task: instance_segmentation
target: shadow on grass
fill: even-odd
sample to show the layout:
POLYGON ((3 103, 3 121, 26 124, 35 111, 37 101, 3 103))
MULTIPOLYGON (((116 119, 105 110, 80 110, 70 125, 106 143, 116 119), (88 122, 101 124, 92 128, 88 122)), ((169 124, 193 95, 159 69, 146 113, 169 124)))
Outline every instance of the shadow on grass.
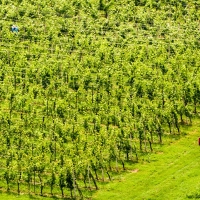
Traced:
POLYGON ((37 200, 43 199, 45 200, 45 198, 51 199, 54 200, 60 200, 58 199, 67 200, 73 200, 72 198, 66 197, 62 197, 64 198, 56 196, 44 195, 42 196, 38 194, 22 194, 18 195, 17 193, 13 191, 8 191, 10 192, 0 190, 0 194, 11 195, 17 197, 21 197, 19 196, 23 197, 24 196, 30 198, 28 199, 37 200))
POLYGON ((197 193, 195 194, 185 196, 189 199, 200 199, 200 194, 197 193))
POLYGON ((42 196, 35 194, 31 195, 33 194, 28 194, 30 195, 26 195, 30 198, 28 199, 34 199, 32 200, 37 199, 35 200, 43 198, 41 199, 50 198, 53 200, 63 199, 66 200, 70 200, 70 198, 63 198, 55 196, 48 196, 44 195, 42 196))
POLYGON ((188 135, 185 131, 181 131, 181 133, 177 133, 169 134, 166 136, 164 137, 167 138, 171 141, 168 142, 172 143, 172 140, 178 140, 186 136, 187 135, 188 135))

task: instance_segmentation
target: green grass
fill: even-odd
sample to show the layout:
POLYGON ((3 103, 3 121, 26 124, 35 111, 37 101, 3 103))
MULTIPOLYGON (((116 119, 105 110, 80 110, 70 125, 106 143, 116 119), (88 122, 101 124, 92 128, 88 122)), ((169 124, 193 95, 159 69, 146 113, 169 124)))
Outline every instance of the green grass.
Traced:
POLYGON ((170 145, 163 145, 159 152, 149 155, 149 162, 144 161, 133 166, 132 171, 131 170, 127 173, 121 177, 121 181, 117 180, 105 185, 94 195, 94 199, 97 200, 105 199, 114 200, 134 200, 172 200, 195 199, 200 198, 200 148, 198 145, 198 137, 200 137, 200 123, 196 120, 192 127, 184 127, 183 130, 187 135, 178 140, 174 139, 170 145))
POLYGON ((48 200, 54 200, 58 198, 54 198, 42 197, 38 196, 24 195, 17 195, 4 193, 0 193, 0 200, 37 200, 35 199, 39 200, 43 199, 48 200))
MULTIPOLYGON (((97 200, 122 200, 170 200, 200 199, 200 147, 198 144, 198 139, 200 136, 200 123, 198 119, 196 119, 192 126, 185 126, 182 130, 183 136, 179 138, 178 136, 174 137, 170 140, 165 140, 163 145, 159 148, 158 147, 154 153, 147 155, 137 164, 132 165, 132 169, 128 166, 129 170, 114 177, 113 181, 101 185, 99 190, 93 193, 92 199, 97 200)), ((15 200, 40 199, 51 200, 54 198, 35 196, 19 195, 21 196, 10 194, 0 193, 0 200, 15 200)))

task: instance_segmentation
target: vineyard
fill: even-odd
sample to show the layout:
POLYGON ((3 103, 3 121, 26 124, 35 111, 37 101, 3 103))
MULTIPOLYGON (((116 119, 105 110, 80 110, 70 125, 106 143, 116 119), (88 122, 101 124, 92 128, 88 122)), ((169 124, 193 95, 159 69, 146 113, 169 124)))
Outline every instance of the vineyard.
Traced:
POLYGON ((88 198, 89 191, 98 190, 100 183, 112 180, 113 176, 126 169, 126 165, 132 165, 140 160, 142 154, 151 153, 157 145, 162 144, 167 137, 181 133, 181 124, 192 125, 193 117, 199 116, 200 87, 200 3, 196 0, 167 1, 163 0, 111 0, 79 0, 63 1, 47 0, 43 1, 21 0, 1 0, 0 35, 0 188, 4 191, 11 191, 17 193, 35 194, 78 199, 88 198), (19 32, 15 33, 11 32, 11 27, 14 23, 19 27, 19 32))

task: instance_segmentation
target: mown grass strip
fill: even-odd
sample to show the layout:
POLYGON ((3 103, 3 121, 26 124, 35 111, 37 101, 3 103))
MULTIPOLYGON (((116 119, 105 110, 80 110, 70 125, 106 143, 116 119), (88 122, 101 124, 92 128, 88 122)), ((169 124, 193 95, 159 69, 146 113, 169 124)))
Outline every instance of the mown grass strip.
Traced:
POLYGON ((117 181, 113 181, 113 182, 103 186, 94 196, 95 200, 107 199, 112 200, 122 199, 125 200, 139 200, 143 199, 147 200, 165 200, 174 199, 172 200, 194 199, 199 198, 200 180, 199 182, 200 176, 199 170, 200 164, 200 148, 198 145, 198 138, 200 134, 199 122, 196 120, 192 127, 184 127, 183 132, 185 132, 187 135, 179 140, 175 140, 169 145, 163 145, 160 150, 160 152, 155 152, 149 156, 150 163, 146 162, 136 164, 133 170, 128 173, 124 175, 121 182, 117 181))

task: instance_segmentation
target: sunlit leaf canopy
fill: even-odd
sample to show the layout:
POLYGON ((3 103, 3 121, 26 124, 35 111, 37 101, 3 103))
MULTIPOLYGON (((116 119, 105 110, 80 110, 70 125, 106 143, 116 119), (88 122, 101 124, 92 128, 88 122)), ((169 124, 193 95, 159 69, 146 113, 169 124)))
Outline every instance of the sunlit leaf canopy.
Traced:
POLYGON ((168 135, 181 134, 181 124, 192 124, 192 117, 199 115, 200 85, 199 67, 200 63, 200 35, 199 24, 200 6, 198 1, 104 1, 1 1, 0 26, 0 83, 0 120, 1 186, 8 190, 15 190, 19 193, 26 188, 26 192, 67 196, 85 196, 87 189, 98 189, 98 182, 103 180, 110 179, 115 171, 119 171, 126 168, 126 162, 138 162, 142 153, 150 153, 158 143, 162 143, 168 135), (12 25, 16 25, 19 29, 18 33, 11 30, 12 25))

